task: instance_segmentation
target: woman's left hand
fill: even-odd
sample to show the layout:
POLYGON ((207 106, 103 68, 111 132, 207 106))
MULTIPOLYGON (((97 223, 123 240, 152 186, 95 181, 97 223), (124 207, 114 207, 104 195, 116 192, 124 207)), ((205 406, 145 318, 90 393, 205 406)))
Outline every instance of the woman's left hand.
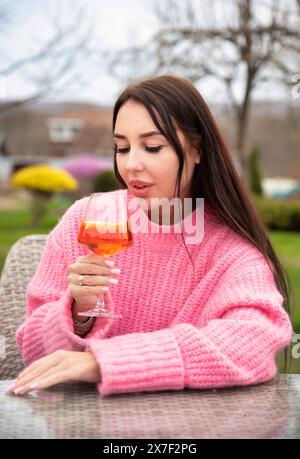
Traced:
POLYGON ((99 366, 93 354, 89 352, 79 352, 60 350, 59 350, 34 362, 27 367, 18 375, 14 384, 7 389, 7 392, 13 392, 16 394, 24 394, 33 390, 44 389, 60 383, 75 381, 80 381, 94 383, 100 382, 101 376, 99 366))

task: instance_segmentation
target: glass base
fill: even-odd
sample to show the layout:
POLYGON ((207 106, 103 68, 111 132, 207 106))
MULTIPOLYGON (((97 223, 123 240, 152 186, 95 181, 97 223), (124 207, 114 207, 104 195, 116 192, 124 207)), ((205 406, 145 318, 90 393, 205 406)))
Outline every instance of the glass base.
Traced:
POLYGON ((107 306, 105 300, 105 296, 102 294, 100 294, 98 300, 97 304, 91 309, 86 311, 82 311, 78 313, 78 315, 90 317, 100 317, 112 319, 117 318, 122 318, 122 315, 118 314, 111 310, 107 309, 107 306))
POLYGON ((113 318, 122 318, 122 314, 118 314, 108 310, 99 308, 95 308, 87 311, 82 311, 77 314, 81 316, 94 317, 113 318))

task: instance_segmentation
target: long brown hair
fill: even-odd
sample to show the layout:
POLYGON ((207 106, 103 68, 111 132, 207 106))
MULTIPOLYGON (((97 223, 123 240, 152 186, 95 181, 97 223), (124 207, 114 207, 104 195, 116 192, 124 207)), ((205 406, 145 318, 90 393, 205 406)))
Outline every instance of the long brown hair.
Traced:
MULTIPOLYGON (((202 197, 213 210, 217 217, 237 233, 257 248, 264 256, 272 270, 277 287, 283 298, 283 306, 290 315, 290 289, 288 277, 270 242, 264 223, 254 207, 246 187, 237 172, 226 144, 206 103, 199 92, 189 81, 175 75, 164 75, 138 82, 127 87, 120 95, 115 104, 113 112, 113 132, 115 127, 116 119, 121 106, 128 100, 133 100, 145 106, 158 130, 162 133, 173 147, 179 159, 179 166, 177 178, 177 189, 179 190, 185 158, 185 153, 176 132, 177 126, 189 141, 198 148, 201 159, 200 164, 196 164, 192 181, 191 198, 202 197)), ((127 186, 118 172, 115 154, 114 159, 115 174, 122 185, 127 186)))

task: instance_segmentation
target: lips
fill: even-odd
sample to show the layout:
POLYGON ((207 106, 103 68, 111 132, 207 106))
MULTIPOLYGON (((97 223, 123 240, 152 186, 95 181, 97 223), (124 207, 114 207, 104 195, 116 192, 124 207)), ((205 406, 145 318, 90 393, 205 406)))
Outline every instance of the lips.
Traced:
POLYGON ((145 186, 138 186, 134 185, 133 187, 139 189, 143 189, 149 187, 147 185, 145 186))
POLYGON ((146 197, 149 191, 153 184, 147 183, 148 182, 136 181, 131 181, 130 183, 130 187, 132 191, 133 194, 140 197, 146 197))
POLYGON ((132 187, 140 188, 147 187, 152 185, 151 183, 139 180, 133 180, 129 182, 132 187))

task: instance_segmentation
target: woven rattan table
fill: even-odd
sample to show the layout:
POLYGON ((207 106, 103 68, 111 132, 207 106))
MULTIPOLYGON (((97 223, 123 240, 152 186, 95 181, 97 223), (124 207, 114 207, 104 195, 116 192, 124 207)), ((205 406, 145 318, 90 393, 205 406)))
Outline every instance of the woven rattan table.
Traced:
POLYGON ((0 381, 0 438, 72 438, 136 439, 149 438, 179 439, 222 438, 300 438, 300 375, 279 375, 274 381, 251 387, 226 389, 213 391, 190 390, 174 392, 145 393, 118 395, 101 398, 93 385, 83 384, 66 384, 44 391, 37 392, 24 396, 7 395, 4 390, 12 381, 0 381))
POLYGON ((101 398, 93 385, 80 384, 61 385, 45 391, 35 392, 25 396, 5 395, 5 388, 11 384, 11 379, 24 367, 15 340, 16 329, 25 319, 25 291, 40 259, 46 240, 46 235, 31 235, 18 240, 11 249, 7 257, 0 281, 0 305, 1 319, 0 342, 0 400, 0 438, 81 438, 126 439, 161 438, 170 439, 231 438, 300 438, 300 375, 281 375, 271 382, 257 386, 213 391, 191 391, 130 394, 101 398))

